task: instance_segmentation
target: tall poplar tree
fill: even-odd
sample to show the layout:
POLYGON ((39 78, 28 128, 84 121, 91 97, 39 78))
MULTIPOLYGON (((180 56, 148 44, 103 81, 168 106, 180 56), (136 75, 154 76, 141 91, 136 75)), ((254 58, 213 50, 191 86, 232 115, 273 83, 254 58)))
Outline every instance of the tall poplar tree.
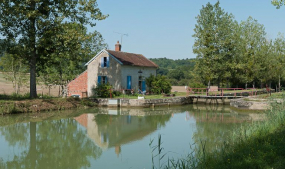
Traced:
MULTIPOLYGON (((48 38, 45 34, 60 24, 73 22, 84 26, 88 25, 95 26, 95 20, 104 20, 107 16, 102 14, 97 4, 96 0, 66 0, 62 1, 58 0, 27 0, 23 1, 15 0, 0 0, 0 35, 6 40, 6 44, 10 44, 12 42, 16 42, 22 45, 25 49, 26 57, 29 63, 30 73, 30 97, 33 98, 37 97, 36 83, 37 69, 37 64, 42 60, 41 55, 43 57, 42 50, 39 50, 40 44, 44 44, 48 38)), ((47 44, 48 48, 53 44, 47 44)), ((9 45, 7 49, 9 53, 9 45)))
POLYGON ((213 5, 209 3, 200 10, 200 14, 196 17, 197 23, 194 30, 195 34, 192 36, 196 39, 193 47, 193 51, 197 56, 197 61, 195 66, 195 70, 204 80, 209 82, 208 85, 210 85, 210 81, 215 80, 218 84, 223 81, 231 77, 231 70, 233 66, 234 48, 235 50, 234 41, 234 28, 237 23, 234 19, 233 15, 226 12, 220 7, 219 2, 213 5))
POLYGON ((248 83, 254 82, 255 79, 260 79, 261 77, 259 76, 261 71, 264 67, 261 67, 261 61, 264 61, 264 57, 268 56, 263 53, 267 53, 268 45, 269 45, 266 41, 266 34, 264 26, 261 24, 256 20, 251 17, 249 17, 246 21, 242 21, 240 24, 240 40, 239 53, 241 54, 240 61, 241 59, 242 69, 240 72, 242 75, 240 79, 242 79, 242 82, 246 84, 245 87, 246 89, 248 83))

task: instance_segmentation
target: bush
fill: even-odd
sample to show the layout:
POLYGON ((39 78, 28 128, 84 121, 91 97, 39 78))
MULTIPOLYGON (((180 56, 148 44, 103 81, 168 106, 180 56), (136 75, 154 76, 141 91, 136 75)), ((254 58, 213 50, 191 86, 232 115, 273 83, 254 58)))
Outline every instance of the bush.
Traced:
MULTIPOLYGON (((104 84, 99 84, 95 89, 94 87, 90 90, 92 90, 92 97, 98 98, 96 97, 105 98, 109 98, 110 96, 110 90, 112 89, 112 85, 111 85, 108 83, 104 84)), ((113 93, 112 94, 113 96, 113 93)))
MULTIPOLYGON (((208 87, 203 84, 198 82, 191 82, 190 84, 189 82, 189 87, 192 88, 206 88, 208 87)), ((199 90, 197 89, 192 90, 197 92, 199 90)))
POLYGON ((122 92, 120 91, 113 91, 112 93, 114 97, 117 96, 121 96, 122 94, 122 92))
POLYGON ((168 79, 164 76, 159 75, 155 77, 156 76, 151 75, 150 77, 146 79, 146 82, 148 86, 149 87, 151 92, 155 94, 159 94, 164 93, 169 94, 171 91, 171 84, 168 79))

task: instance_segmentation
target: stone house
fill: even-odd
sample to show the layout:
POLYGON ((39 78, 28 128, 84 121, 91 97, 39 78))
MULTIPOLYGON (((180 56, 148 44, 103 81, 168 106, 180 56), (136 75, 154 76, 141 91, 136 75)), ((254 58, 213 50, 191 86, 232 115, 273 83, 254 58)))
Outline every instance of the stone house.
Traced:
POLYGON ((141 54, 137 54, 124 52, 121 51, 121 46, 118 41, 115 47, 115 51, 111 50, 105 50, 105 49, 101 51, 89 61, 85 65, 88 69, 67 85, 68 96, 77 95, 81 97, 92 96, 92 88, 96 88, 98 84, 105 83, 109 83, 113 86, 113 90, 124 91, 131 91, 129 90, 138 91, 146 91, 147 87, 144 80, 152 74, 156 76, 156 71, 158 66, 154 63, 141 54))

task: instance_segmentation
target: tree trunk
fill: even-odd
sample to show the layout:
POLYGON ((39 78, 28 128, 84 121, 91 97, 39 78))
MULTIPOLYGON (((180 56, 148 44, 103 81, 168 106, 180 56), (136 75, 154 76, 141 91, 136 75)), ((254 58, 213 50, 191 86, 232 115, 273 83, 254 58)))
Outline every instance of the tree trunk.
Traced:
POLYGON ((36 122, 30 122, 30 143, 29 152, 28 154, 31 167, 32 168, 36 168, 36 156, 37 158, 36 153, 36 122))
POLYGON ((247 83, 246 81, 245 88, 246 90, 247 88, 247 83))
POLYGON ((278 83, 279 93, 281 88, 280 76, 279 74, 279 81, 278 83))
POLYGON ((225 88, 229 88, 229 81, 227 77, 227 81, 226 84, 227 82, 227 87, 225 88))
MULTIPOLYGON (((37 97, 36 82, 36 56, 37 58, 36 49, 36 24, 35 26, 36 21, 34 16, 31 16, 30 20, 29 18, 30 23, 29 34, 30 41, 30 45, 31 53, 29 67, 30 65, 30 98, 35 98, 37 97)), ((35 1, 32 1, 30 6, 31 10, 36 10, 36 5, 35 1)))
POLYGON ((208 88, 210 88, 210 79, 208 83, 208 88))

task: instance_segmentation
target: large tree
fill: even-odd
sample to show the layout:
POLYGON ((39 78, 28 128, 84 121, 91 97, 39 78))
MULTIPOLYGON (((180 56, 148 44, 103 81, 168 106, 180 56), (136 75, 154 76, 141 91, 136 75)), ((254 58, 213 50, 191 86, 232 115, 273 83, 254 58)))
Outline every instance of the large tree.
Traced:
POLYGON ((285 39, 283 34, 279 33, 277 38, 275 39, 273 43, 273 47, 272 51, 273 55, 274 67, 276 76, 275 77, 277 78, 279 91, 280 91, 281 85, 281 79, 284 79, 285 75, 285 66, 284 68, 285 62, 285 39))
MULTIPOLYGON (((54 44, 48 44, 49 40, 48 36, 46 34, 55 27, 58 27, 59 24, 68 23, 72 22, 84 26, 88 25, 95 26, 95 20, 104 20, 107 16, 103 15, 97 5, 96 0, 81 0, 77 1, 71 0, 60 1, 56 0, 42 0, 44 1, 34 0, 21 1, 15 0, 0 0, 0 32, 2 36, 6 41, 6 44, 17 43, 21 44, 25 50, 25 59, 29 61, 30 75, 30 97, 33 98, 37 97, 36 83, 37 69, 37 64, 42 60, 41 56, 44 56, 43 50, 38 49, 46 44, 49 49, 54 44)), ((7 49, 9 53, 9 45, 7 49)))
POLYGON ((49 33, 47 38, 50 40, 48 44, 52 44, 50 48, 45 45, 40 48, 43 54, 42 59, 42 63, 40 64, 39 71, 42 78, 45 83, 48 84, 58 85, 61 86, 62 96, 64 93, 64 88, 69 81, 75 78, 79 74, 83 72, 85 68, 84 64, 93 57, 95 56, 98 51, 102 49, 108 47, 103 43, 103 39, 104 40, 99 32, 87 33, 87 29, 79 24, 75 23, 66 23, 60 25, 49 33), (58 32, 55 35, 54 32, 58 32))
POLYGON ((209 3, 200 10, 200 14, 196 17, 197 23, 194 30, 195 34, 192 36, 196 39, 193 47, 193 51, 197 56, 197 60, 195 70, 204 80, 209 82, 215 80, 218 84, 231 76, 232 62, 234 54, 234 43, 233 39, 234 33, 234 28, 237 23, 234 20, 233 15, 226 12, 220 7, 219 2, 213 5, 209 3))
POLYGON ((257 20, 256 20, 251 17, 249 17, 246 21, 242 21, 239 26, 239 38, 240 36, 238 49, 240 56, 240 58, 239 56, 241 67, 239 79, 240 77, 241 81, 241 82, 246 83, 245 88, 247 88, 247 84, 253 82, 254 82, 255 79, 259 79, 260 72, 262 68, 261 66, 261 62, 264 58, 264 53, 261 52, 263 52, 267 53, 266 33, 263 25, 258 23, 257 20))

